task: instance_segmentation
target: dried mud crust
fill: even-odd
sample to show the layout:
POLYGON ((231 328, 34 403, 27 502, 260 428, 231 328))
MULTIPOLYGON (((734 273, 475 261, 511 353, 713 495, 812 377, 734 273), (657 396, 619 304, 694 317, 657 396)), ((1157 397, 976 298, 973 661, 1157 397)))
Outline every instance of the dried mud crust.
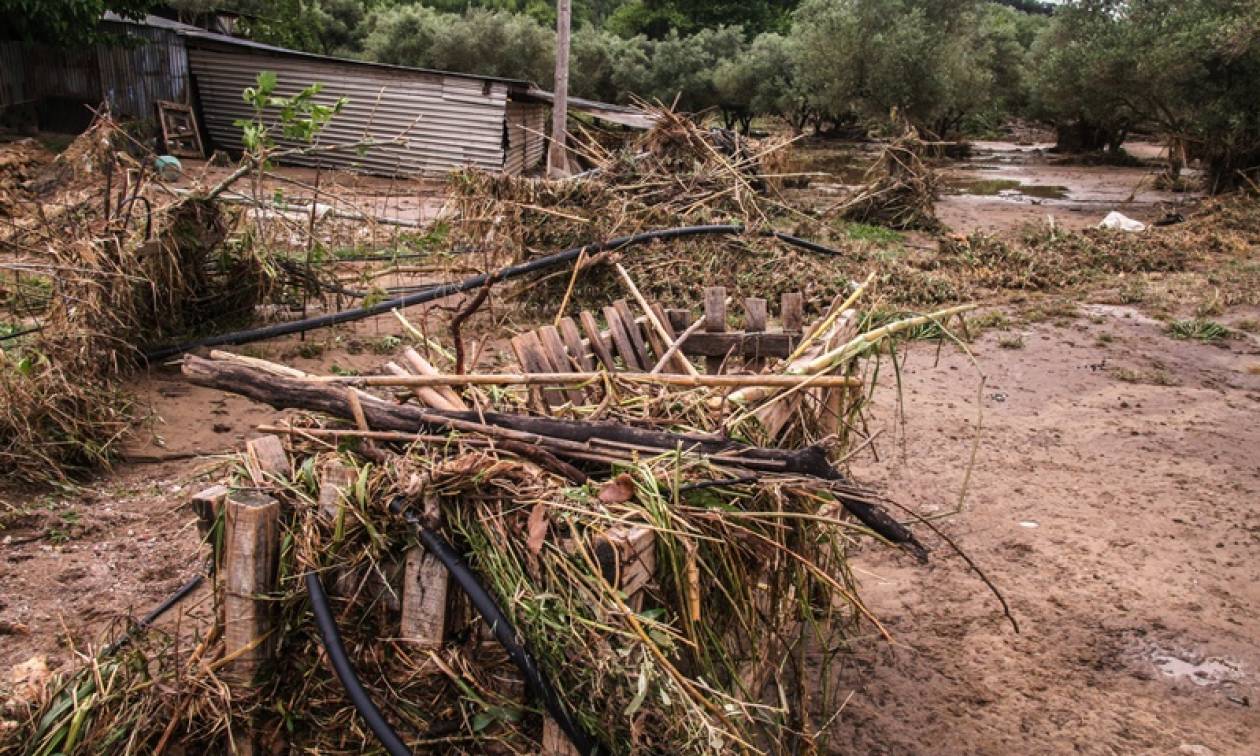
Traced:
MULTIPOLYGON (((864 646, 840 680, 855 691, 832 742, 853 753, 1145 753, 1246 754, 1260 744, 1260 567, 1254 559, 1260 544, 1260 428, 1253 421, 1260 409, 1260 342, 1249 336, 1217 346, 1172 341, 1158 324, 1126 308, 1083 308, 1084 316, 1064 326, 1021 327, 1024 349, 999 349, 1000 332, 986 334, 976 345, 987 380, 983 393, 984 429, 964 513, 939 522, 999 585, 1012 605, 1023 633, 1014 634, 981 584, 939 546, 929 569, 874 551, 856 562, 866 602, 888 627, 896 644, 864 646), (1149 369, 1154 363, 1175 385, 1133 383, 1118 379, 1124 368, 1149 369)), ((935 352, 919 348, 903 373, 907 420, 904 450, 885 443, 883 463, 861 462, 861 478, 878 482, 926 513, 953 509, 971 448, 978 378, 963 354, 943 353, 944 370, 932 367, 935 352)))

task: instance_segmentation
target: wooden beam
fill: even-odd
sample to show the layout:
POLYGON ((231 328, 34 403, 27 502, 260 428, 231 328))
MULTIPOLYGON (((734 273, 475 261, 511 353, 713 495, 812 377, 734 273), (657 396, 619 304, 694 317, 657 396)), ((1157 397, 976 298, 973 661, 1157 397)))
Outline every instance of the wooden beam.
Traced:
POLYGON ((804 300, 802 292, 784 292, 781 297, 781 315, 782 331, 790 333, 798 333, 802 331, 804 315, 804 300))
POLYGON ((738 355, 748 358, 767 357, 784 358, 789 355, 799 336, 792 334, 773 332, 751 333, 735 332, 719 333, 697 332, 688 337, 681 348, 687 353, 717 360, 719 364, 729 354, 738 355))

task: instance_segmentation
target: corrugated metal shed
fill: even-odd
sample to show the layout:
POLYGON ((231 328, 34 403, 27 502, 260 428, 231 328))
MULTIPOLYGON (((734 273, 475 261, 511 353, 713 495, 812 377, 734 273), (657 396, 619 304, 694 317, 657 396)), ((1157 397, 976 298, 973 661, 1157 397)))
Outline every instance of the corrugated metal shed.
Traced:
POLYGON ((541 103, 512 100, 507 103, 507 128, 508 146, 504 166, 505 171, 512 174, 523 173, 541 164, 545 150, 548 107, 541 103))
POLYGON ((152 120, 157 100, 186 101, 188 80, 187 61, 183 40, 175 30, 121 22, 102 21, 102 30, 108 37, 85 49, 70 50, 12 41, 0 43, 0 106, 41 105, 44 128, 57 128, 60 118, 53 118, 51 102, 76 112, 71 120, 86 121, 89 117, 85 107, 108 102, 112 112, 123 117, 152 120))
POLYGON ((98 45, 96 50, 102 99, 109 102, 113 112, 137 118, 154 118, 156 101, 187 102, 188 75, 187 58, 183 38, 171 30, 147 26, 114 24, 107 24, 125 29, 127 41, 119 45, 98 45))
MULTIPOLYGON (((277 95, 289 96, 316 82, 324 86, 317 100, 329 104, 344 96, 348 103, 318 137, 322 145, 354 145, 369 136, 376 144, 361 152, 351 149, 291 159, 294 163, 343 167, 387 174, 443 172, 462 165, 500 171, 504 166, 504 136, 505 112, 510 89, 523 90, 524 83, 329 58, 225 38, 217 34, 186 34, 190 67, 209 134, 218 148, 241 149, 241 131, 234 121, 253 117, 252 108, 242 100, 242 90, 254 85, 259 71, 273 71, 278 75, 277 95)), ((297 146, 277 140, 282 146, 297 146)))

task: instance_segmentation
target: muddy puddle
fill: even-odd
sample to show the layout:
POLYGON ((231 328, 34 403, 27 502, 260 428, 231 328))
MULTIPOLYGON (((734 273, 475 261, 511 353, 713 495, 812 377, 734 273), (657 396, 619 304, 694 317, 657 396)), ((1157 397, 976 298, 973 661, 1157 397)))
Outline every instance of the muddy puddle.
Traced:
MULTIPOLYGON (((1139 142, 1126 145, 1126 151, 1141 162, 1131 165, 1080 165, 1050 152, 1051 144, 978 141, 967 159, 938 163, 942 192, 937 204, 937 215, 952 230, 959 233, 1012 231, 1031 223, 1045 223, 1050 215, 1057 226, 1081 228, 1098 224, 1112 209, 1145 222, 1154 221, 1199 197, 1195 192, 1174 193, 1155 189, 1155 178, 1160 172, 1161 146, 1139 142)), ((805 175, 798 180, 808 185, 793 192, 800 204, 830 203, 862 184, 866 172, 878 154, 879 144, 805 139, 796 146, 791 170, 805 175)))
POLYGON ((1010 230, 1031 223, 1045 223, 1050 215, 1057 225, 1075 228, 1097 225, 1112 209, 1147 223, 1157 219, 1200 196, 1192 192, 1177 193, 1157 190, 1154 181, 1160 170, 1158 145, 1137 143, 1128 147, 1130 153, 1144 160, 1139 165, 1077 165, 1049 153, 1050 144, 1017 144, 1009 142, 975 142, 970 158, 943 167, 943 195, 937 205, 938 216, 957 232, 1010 230))

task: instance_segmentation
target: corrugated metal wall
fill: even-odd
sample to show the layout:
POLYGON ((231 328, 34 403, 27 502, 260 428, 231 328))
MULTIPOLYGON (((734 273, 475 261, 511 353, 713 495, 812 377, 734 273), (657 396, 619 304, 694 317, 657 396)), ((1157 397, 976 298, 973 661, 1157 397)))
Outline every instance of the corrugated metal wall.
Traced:
POLYGON ((169 30, 157 28, 117 24, 109 24, 127 30, 128 44, 115 46, 97 45, 101 98, 109 101, 113 112, 136 118, 155 118, 154 104, 160 100, 187 102, 188 75, 187 58, 183 38, 169 30))
POLYGON ((25 57, 22 44, 15 42, 0 42, 0 108, 5 108, 26 102, 25 87, 25 57))
POLYGON ((506 106, 509 144, 504 166, 506 173, 519 174, 535 168, 542 162, 546 145, 546 118, 548 107, 544 104, 533 102, 509 101, 506 106))
POLYGON ((154 106, 157 100, 186 101, 188 80, 187 61, 183 39, 171 30, 102 21, 102 30, 119 36, 80 50, 69 50, 18 42, 0 42, 0 105, 9 106, 54 99, 96 106, 107 100, 114 115, 130 118, 152 120, 155 116, 154 106))
POLYGON ((385 174, 432 173, 469 165, 491 170, 501 170, 504 157, 503 135, 508 86, 505 82, 360 64, 260 50, 256 48, 190 37, 186 40, 190 64, 207 129, 218 148, 241 149, 240 129, 232 122, 254 116, 240 93, 255 83, 258 72, 267 70, 278 74, 278 95, 289 96, 317 81, 324 86, 318 100, 332 104, 340 95, 349 99, 344 109, 320 135, 321 144, 355 144, 368 135, 379 142, 361 155, 351 149, 292 160, 298 164, 346 167, 385 174), (405 143, 389 144, 382 143, 404 133, 405 143))

